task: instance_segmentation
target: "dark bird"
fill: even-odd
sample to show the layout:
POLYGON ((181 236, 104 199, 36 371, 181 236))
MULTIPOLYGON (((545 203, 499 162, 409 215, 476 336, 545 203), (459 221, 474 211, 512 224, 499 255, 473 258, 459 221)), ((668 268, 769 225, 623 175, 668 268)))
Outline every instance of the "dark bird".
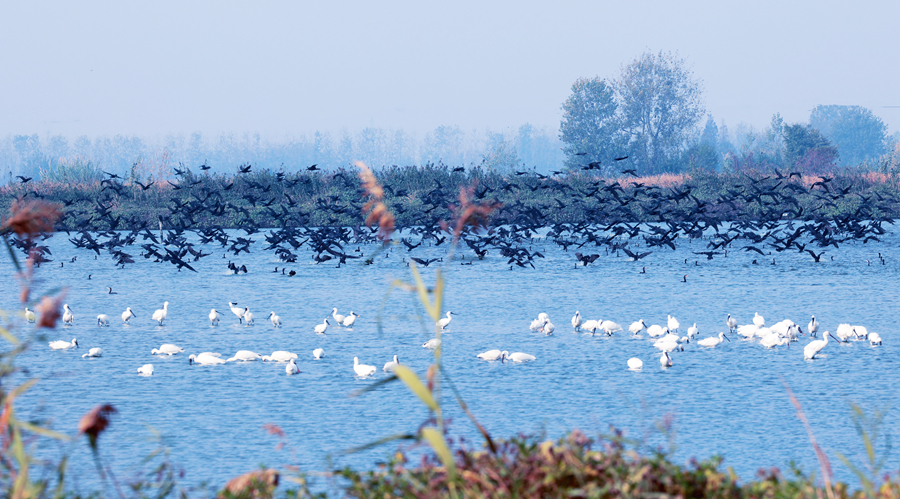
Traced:
POLYGON ((638 261, 643 258, 651 254, 653 252, 651 251, 650 251, 642 253, 635 253, 631 251, 627 248, 622 248, 623 253, 624 252, 635 261, 638 261))
POLYGON ((250 173, 251 171, 252 166, 248 164, 247 166, 243 165, 239 166, 239 173, 250 173))
POLYGON ((28 182, 32 180, 34 178, 32 177, 26 177, 19 175, 15 177, 21 180, 19 181, 23 184, 28 182))
POLYGON ((306 168, 307 171, 321 171, 321 170, 317 168, 317 164, 313 164, 313 165, 306 168))
POLYGON ((629 156, 625 155, 627 156, 619 157, 618 157, 613 160, 617 161, 621 161, 627 159, 628 159, 629 156))
POLYGON ((627 170, 623 170, 621 173, 625 174, 629 174, 636 177, 640 177, 639 176, 636 171, 636 169, 625 169, 627 170))
POLYGON ((439 261, 440 260, 436 258, 434 259, 426 259, 424 260, 419 258, 413 257, 410 259, 421 265, 425 267, 427 267, 432 263, 439 261))

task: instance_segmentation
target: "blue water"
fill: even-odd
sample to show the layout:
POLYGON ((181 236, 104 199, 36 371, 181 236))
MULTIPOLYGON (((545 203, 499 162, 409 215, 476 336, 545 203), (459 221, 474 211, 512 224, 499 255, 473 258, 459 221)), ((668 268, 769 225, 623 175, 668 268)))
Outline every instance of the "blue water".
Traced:
MULTIPOLYGON (((594 436, 618 427, 648 448, 673 446, 676 462, 719 455, 744 480, 763 467, 787 468, 792 460, 808 471, 819 471, 809 438, 786 393, 786 383, 795 392, 839 479, 858 483, 837 458, 838 451, 863 465, 862 441, 851 424, 851 403, 872 411, 895 402, 898 379, 898 234, 895 230, 879 243, 845 244, 815 264, 807 254, 779 253, 767 258, 735 248, 711 261, 691 252, 705 250, 705 241, 680 240, 677 251, 658 248, 640 263, 605 253, 592 266, 574 268, 574 255, 537 239, 531 246, 545 254, 534 269, 512 268, 494 252, 470 266, 471 252, 461 247, 454 261, 443 263, 447 285, 443 308, 456 314, 444 337, 444 365, 474 414, 495 438, 542 432, 555 439, 576 428, 594 436), (664 326, 668 313, 678 318, 682 332, 695 321, 703 338, 724 330, 727 313, 746 325, 758 311, 769 324, 788 318, 804 327, 814 313, 825 330, 834 331, 840 322, 862 325, 884 337, 884 345, 830 343, 817 360, 803 361, 804 337, 789 348, 768 349, 737 336, 712 350, 689 344, 684 352, 673 352, 674 367, 662 369, 649 336, 575 334, 569 322, 576 309, 586 318, 612 320, 626 326, 639 319, 664 326), (474 355, 493 348, 534 354, 538 360, 525 364, 486 363, 474 355), (528 324, 541 312, 548 313, 557 330, 551 337, 529 331, 528 324), (625 368, 628 357, 641 357, 645 368, 636 372, 625 368)), ((390 285, 395 279, 411 281, 402 245, 375 257, 375 265, 314 265, 304 247, 294 278, 271 272, 283 264, 258 241, 250 254, 232 259, 251 269, 247 275, 229 275, 221 248, 195 265, 199 273, 177 272, 173 266, 143 259, 120 270, 107 256, 72 247, 61 234, 46 241, 56 261, 38 268, 39 290, 65 286, 76 324, 45 332, 46 340, 77 338, 81 349, 52 352, 42 340, 16 361, 40 382, 18 401, 22 414, 51 420, 55 430, 75 435, 79 417, 100 402, 117 407, 111 428, 101 438, 101 457, 123 482, 151 466, 140 461, 158 446, 153 437, 157 431, 188 484, 218 486, 229 478, 260 466, 296 465, 309 473, 346 465, 367 470, 393 453, 396 443, 345 456, 341 451, 396 433, 414 432, 429 413, 400 383, 388 384, 354 399, 347 395, 386 377, 380 367, 394 355, 423 375, 434 356, 420 345, 434 335, 414 295, 390 285), (212 350, 228 357, 241 348, 265 354, 284 349, 299 354, 300 375, 286 377, 283 364, 255 362, 206 367, 188 364, 188 354, 212 350), (361 314, 352 330, 330 326, 325 336, 312 331, 333 309, 361 314), (227 305, 230 300, 249 307, 257 319, 253 327, 240 326, 227 305), (357 379, 352 368, 354 356, 379 368, 374 378, 357 379), (187 351, 174 357, 150 356, 150 349, 173 342, 187 351), (161 328, 149 317, 168 300, 168 318, 161 328), (284 430, 287 444, 279 450, 279 439, 262 429, 268 423, 284 430), (122 325, 118 315, 129 305, 138 316, 129 327, 122 325), (221 325, 212 329, 206 317, 212 307, 223 313, 221 325), (139 377, 135 369, 150 362, 156 367, 152 377, 139 377), (264 319, 273 310, 286 325, 276 330, 264 319), (111 327, 97 327, 96 316, 102 312, 113 318, 111 327), (103 358, 81 359, 90 347, 102 347, 103 358), (313 361, 312 349, 324 348, 325 359, 313 361)), ((73 456, 70 466, 77 488, 94 491, 99 482, 84 439, 68 446, 42 441, 41 454, 52 459, 64 451, 73 456)), ((478 434, 445 389, 443 399, 452 434, 477 442, 478 434)), ((0 298, 3 310, 21 310, 15 281, 8 277, 0 298)), ((881 425, 881 434, 897 440, 898 410, 892 410, 881 425)), ((420 258, 446 256, 447 244, 412 252, 420 258)), ((1 275, 13 276, 8 256, 0 262, 1 275)), ((434 267, 422 269, 426 282, 433 283, 434 267)), ((373 254, 377 248, 363 245, 362 254, 373 254)))

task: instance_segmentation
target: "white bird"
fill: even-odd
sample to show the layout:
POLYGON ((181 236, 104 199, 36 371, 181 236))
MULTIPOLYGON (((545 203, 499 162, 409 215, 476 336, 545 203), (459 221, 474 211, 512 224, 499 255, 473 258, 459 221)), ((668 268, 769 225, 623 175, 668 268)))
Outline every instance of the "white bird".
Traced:
POLYGON ((687 336, 689 339, 693 339, 698 333, 699 335, 699 329, 696 324, 695 322, 691 327, 688 328, 687 332, 687 336))
POLYGON ((745 337, 746 338, 750 338, 754 337, 761 328, 753 323, 749 325, 742 325, 737 327, 737 334, 745 337))
POLYGON ((274 327, 280 327, 282 324, 279 316, 275 315, 274 311, 271 311, 270 314, 269 318, 274 327))
POLYGON ((698 345, 706 347, 713 347, 717 346, 727 339, 724 332, 720 332, 718 337, 711 337, 700 340, 697 343, 698 345))
POLYGON ((843 323, 838 326, 835 333, 837 337, 836 339, 842 342, 847 342, 851 336, 855 335, 853 328, 850 324, 843 323))
POLYGON ((101 314, 97 316, 98 326, 102 327, 105 326, 109 326, 109 319, 108 315, 104 314, 101 314))
POLYGON ((77 348, 78 346, 77 340, 74 337, 71 342, 67 342, 62 340, 53 341, 49 343, 50 348, 56 350, 66 350, 72 348, 77 348))
POLYGON ((337 313, 338 308, 333 308, 332 315, 331 313, 332 316, 335 320, 338 325, 342 324, 345 318, 345 316, 337 313))
POLYGON ((239 324, 241 324, 243 319, 244 312, 245 310, 241 308, 236 306, 238 304, 236 303, 228 302, 230 309, 233 313, 239 320, 239 324))
POLYGON ((184 352, 184 349, 177 346, 173 344, 163 344, 157 349, 151 349, 151 355, 167 355, 171 356, 179 353, 184 352))
POLYGON ((449 311, 447 313, 447 317, 441 319, 437 321, 437 326, 439 326, 442 331, 448 326, 452 319, 451 314, 453 313, 449 311))
POLYGON ((659 337, 668 334, 669 330, 668 329, 658 325, 652 325, 647 328, 647 332, 650 337, 659 337))
POLYGON ((769 329, 781 336, 787 336, 790 330, 795 324, 794 322, 788 319, 786 319, 769 326, 769 329))
POLYGON ((615 332, 622 331, 622 326, 612 321, 605 320, 601 322, 601 323, 599 328, 603 330, 607 335, 611 336, 615 332))
POLYGON ((579 311, 576 311, 574 316, 572 317, 571 322, 571 323, 573 327, 576 331, 580 329, 582 322, 581 316, 579 311))
POLYGON ((584 331, 590 331, 593 336, 596 330, 600 327, 601 322, 596 320, 585 320, 581 325, 580 329, 584 331))
POLYGON ((64 308, 63 321, 65 325, 72 326, 74 319, 74 315, 68 305, 64 303, 64 308))
POLYGON ((538 318, 532 321, 529 327, 532 331, 539 331, 543 326, 545 322, 549 321, 549 316, 545 313, 539 313, 538 318))
POLYGON ((653 346, 661 351, 670 352, 677 350, 683 350, 683 349, 679 341, 678 335, 670 333, 654 342, 653 346))
POLYGON ((354 370, 359 377, 365 377, 373 375, 376 371, 376 367, 374 366, 362 364, 359 363, 358 357, 354 357, 354 370))
POLYGON ((636 358, 632 358, 628 359, 627 364, 629 369, 638 370, 636 369, 641 369, 643 365, 643 363, 641 359, 634 357, 636 358))
POLYGON ((129 324, 130 319, 136 317, 131 308, 127 306, 126 311, 125 311, 121 314, 121 318, 122 318, 124 324, 129 324))
POLYGON ((667 321, 667 326, 670 332, 671 331, 678 331, 680 325, 676 318, 669 315, 667 321))
POLYGON ((36 317, 35 312, 26 307, 25 312, 25 317, 28 323, 33 323, 36 321, 36 317))
POLYGON ((245 350, 239 350, 233 357, 226 360, 226 362, 239 361, 243 362, 260 360, 263 357, 256 353, 251 351, 245 350))
POLYGON ((804 348, 804 360, 809 360, 814 359, 817 354, 823 349, 827 346, 830 333, 826 331, 823 334, 823 340, 814 340, 807 344, 804 348))
POLYGON ((245 307, 243 315, 243 318, 246 323, 247 327, 253 325, 253 314, 250 312, 248 307, 245 307))
POLYGON ((882 340, 879 334, 872 332, 874 333, 869 333, 868 338, 871 345, 880 345, 882 344, 882 340))
POLYGON ((88 353, 82 355, 82 358, 93 357, 101 357, 102 355, 102 349, 97 347, 93 348, 91 348, 88 353))
POLYGON ((169 302, 165 301, 162 309, 156 310, 152 315, 152 319, 158 321, 160 327, 167 316, 167 309, 169 302))
POLYGON ((189 356, 189 364, 193 364, 196 363, 202 365, 215 365, 227 363, 225 359, 221 359, 221 354, 209 352, 204 352, 199 354, 189 356))
POLYGON ((314 332, 318 334, 324 334, 329 324, 330 324, 326 317, 321 325, 320 323, 314 327, 314 332))
POLYGON ((211 326, 217 326, 219 323, 219 317, 221 314, 215 309, 211 309, 211 310, 208 316, 210 323, 211 326))
POLYGON ((295 363, 293 359, 291 359, 285 367, 286 374, 288 375, 292 375, 300 373, 300 371, 299 366, 295 363))
POLYGON ((753 322, 756 326, 761 327, 765 326, 765 319, 756 312, 755 311, 755 315, 753 319, 753 322))
POLYGON ((671 358, 668 353, 664 351, 662 355, 659 360, 662 367, 670 367, 674 364, 671 358))
POLYGON ((498 349, 493 349, 495 350, 490 350, 477 355, 477 358, 487 361, 494 361, 499 360, 503 361, 507 358, 508 352, 506 351, 502 351, 498 349))
POLYGON ((730 331, 731 332, 735 332, 738 324, 736 319, 731 316, 731 314, 728 314, 728 316, 726 320, 726 324, 730 331))
POLYGON ((395 367, 400 364, 399 360, 397 355, 393 355, 393 360, 386 363, 383 367, 383 371, 386 372, 393 372, 395 367))
POLYGON ((555 330, 555 326, 548 320, 544 325, 541 330, 543 332, 547 335, 551 335, 554 331, 555 330))
POLYGON ((812 337, 816 337, 819 328, 819 324, 816 319, 814 315, 813 315, 808 325, 808 331, 810 332, 810 336, 812 337))
POLYGON ((514 362, 519 363, 531 361, 535 361, 536 357, 532 355, 520 352, 515 352, 508 355, 507 358, 514 362))
POLYGON ((765 335, 760 338, 760 343, 763 347, 768 348, 772 348, 776 346, 780 346, 789 345, 790 340, 775 333, 772 332, 765 335))
POLYGON ((147 364, 137 369, 138 374, 141 375, 145 376, 149 376, 153 374, 153 365, 151 364, 147 364))
POLYGON ((314 359, 318 360, 322 358, 323 357, 325 352, 322 348, 315 348, 313 352, 314 359))
POLYGON ((867 339, 869 334, 867 330, 868 329, 863 326, 854 326, 853 329, 854 333, 857 337, 857 339, 867 339))
POLYGON ((638 334, 639 333, 644 329, 646 328, 646 324, 645 324, 643 319, 640 320, 632 323, 629 327, 629 331, 634 334, 638 334))
POLYGON ((290 352, 284 351, 274 351, 271 355, 267 356, 263 356, 262 359, 265 363, 267 361, 280 362, 287 362, 292 359, 297 359, 298 355, 290 352))
POLYGON ((345 317, 341 324, 345 327, 352 327, 355 322, 356 318, 360 316, 359 315, 354 313, 352 310, 349 315, 345 317))
POLYGON ((433 350, 437 348, 441 345, 441 340, 436 338, 432 338, 423 344, 423 348, 431 349, 433 350))

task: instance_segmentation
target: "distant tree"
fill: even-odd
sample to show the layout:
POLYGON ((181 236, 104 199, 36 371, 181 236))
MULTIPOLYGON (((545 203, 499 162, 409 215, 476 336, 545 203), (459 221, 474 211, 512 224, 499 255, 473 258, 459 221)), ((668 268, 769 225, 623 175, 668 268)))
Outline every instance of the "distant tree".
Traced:
POLYGON ((562 151, 566 154, 565 166, 574 168, 598 161, 608 161, 621 152, 616 146, 616 137, 619 127, 616 117, 617 106, 613 86, 603 79, 595 78, 579 78, 572 86, 572 93, 562 106, 563 114, 560 127, 560 139, 565 145, 562 151))
POLYGON ((867 160, 878 158, 888 151, 887 126, 868 109, 860 106, 832 105, 820 105, 813 109, 810 116, 810 125, 820 131, 837 149, 840 155, 841 162, 846 165, 857 165, 867 160))
POLYGON ((810 125, 796 124, 792 125, 784 125, 785 160, 788 166, 800 167, 805 173, 821 173, 830 171, 838 157, 838 151, 819 131, 810 125))
POLYGON ((620 126, 627 139, 628 152, 637 168, 644 173, 657 173, 678 168, 673 162, 684 148, 704 113, 701 84, 693 79, 683 60, 670 53, 661 52, 657 54, 647 52, 622 69, 621 77, 616 83, 620 114, 619 119, 620 126))
POLYGON ((715 148, 717 146, 719 137, 719 130, 712 116, 708 114, 707 120, 700 138, 700 143, 707 144, 715 148))

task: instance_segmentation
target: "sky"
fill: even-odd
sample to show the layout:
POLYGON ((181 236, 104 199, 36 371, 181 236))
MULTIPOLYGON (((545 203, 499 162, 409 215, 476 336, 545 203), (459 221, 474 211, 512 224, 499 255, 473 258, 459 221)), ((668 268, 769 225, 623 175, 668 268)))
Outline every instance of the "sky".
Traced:
POLYGON ((70 137, 117 134, 147 136, 180 133, 259 133, 270 138, 372 126, 424 133, 441 125, 457 125, 465 129, 514 129, 525 123, 558 131, 562 105, 578 77, 617 78, 622 67, 646 51, 675 51, 703 84, 707 112, 731 128, 742 122, 762 130, 777 111, 789 122, 807 122, 810 110, 818 104, 862 105, 870 109, 888 125, 890 133, 900 131, 900 38, 897 34, 900 1, 694 1, 551 2, 493 1, 186 2, 165 0, 149 2, 3 2, 0 11, 0 134, 62 134, 70 137))

